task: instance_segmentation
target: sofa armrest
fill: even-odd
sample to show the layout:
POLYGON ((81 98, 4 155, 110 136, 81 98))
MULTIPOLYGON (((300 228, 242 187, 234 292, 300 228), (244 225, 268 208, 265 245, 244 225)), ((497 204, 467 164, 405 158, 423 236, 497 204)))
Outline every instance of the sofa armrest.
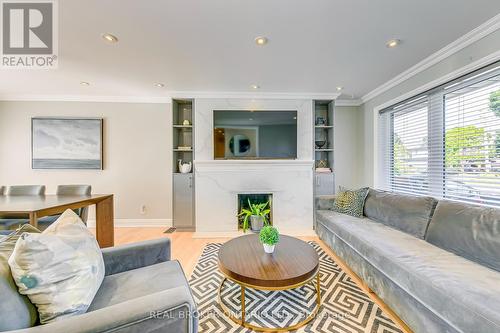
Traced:
POLYGON ((102 249, 102 252, 105 265, 105 275, 107 276, 130 270, 153 265, 162 262, 169 261, 171 256, 171 246, 169 238, 160 238, 162 239, 150 240, 102 249))
POLYGON ((12 331, 8 333, 67 333, 69 327, 73 333, 128 332, 160 332, 193 333, 197 332, 197 311, 190 290, 184 286, 174 288, 128 301, 59 321, 26 329, 12 331))
POLYGON ((323 195, 321 196, 317 196, 316 199, 316 209, 321 210, 326 210, 331 209, 335 200, 335 195, 323 195))

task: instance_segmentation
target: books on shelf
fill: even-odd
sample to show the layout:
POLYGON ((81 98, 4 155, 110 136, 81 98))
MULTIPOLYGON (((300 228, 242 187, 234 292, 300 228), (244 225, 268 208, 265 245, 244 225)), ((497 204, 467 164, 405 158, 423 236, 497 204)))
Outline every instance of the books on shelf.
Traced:
POLYGON ((316 168, 316 172, 319 173, 331 173, 333 172, 331 168, 316 168))
POLYGON ((177 149, 179 150, 183 150, 187 151, 192 150, 192 147, 190 146, 178 146, 177 149))

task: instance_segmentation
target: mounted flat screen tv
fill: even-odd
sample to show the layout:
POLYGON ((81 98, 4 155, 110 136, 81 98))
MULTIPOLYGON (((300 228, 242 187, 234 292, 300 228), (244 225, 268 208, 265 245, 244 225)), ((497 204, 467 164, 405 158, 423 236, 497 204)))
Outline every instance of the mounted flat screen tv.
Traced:
POLYGON ((214 159, 297 159, 297 111, 246 111, 214 110, 214 159))

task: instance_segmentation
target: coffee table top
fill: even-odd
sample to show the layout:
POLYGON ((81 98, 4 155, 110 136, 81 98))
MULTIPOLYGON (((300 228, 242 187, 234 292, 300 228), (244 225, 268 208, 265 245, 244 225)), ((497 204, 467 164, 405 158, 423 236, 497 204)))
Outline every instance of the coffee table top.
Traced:
POLYGON ((219 251, 219 269, 229 278, 237 282, 251 287, 275 289, 290 287, 304 282, 316 275, 319 268, 319 258, 316 252, 312 246, 301 240, 288 236, 280 235, 280 241, 276 246, 273 254, 266 254, 259 240, 258 235, 254 234, 235 238, 223 244, 219 251))

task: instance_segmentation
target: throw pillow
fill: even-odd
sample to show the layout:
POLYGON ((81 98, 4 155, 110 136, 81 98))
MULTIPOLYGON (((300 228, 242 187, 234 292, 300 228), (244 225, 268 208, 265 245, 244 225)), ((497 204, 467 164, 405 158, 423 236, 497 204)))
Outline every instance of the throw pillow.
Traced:
POLYGON ((7 236, 0 238, 0 296, 0 332, 28 328, 34 326, 38 318, 37 311, 35 307, 26 296, 20 294, 12 276, 8 261, 13 251, 17 241, 23 233, 27 232, 32 233, 39 233, 40 231, 29 224, 25 224, 7 236))
POLYGON ((90 305, 104 278, 104 263, 101 251, 95 238, 78 216, 73 211, 68 209, 50 226, 40 234, 30 234, 24 233, 18 241, 9 260, 12 274, 21 294, 27 295, 33 304, 37 307, 41 323, 45 324, 79 314, 85 313, 90 305))
POLYGON ((337 212, 349 215, 356 217, 363 217, 363 212, 365 200, 368 193, 369 188, 367 187, 355 190, 350 190, 339 186, 339 192, 336 196, 333 205, 332 210, 337 212))

